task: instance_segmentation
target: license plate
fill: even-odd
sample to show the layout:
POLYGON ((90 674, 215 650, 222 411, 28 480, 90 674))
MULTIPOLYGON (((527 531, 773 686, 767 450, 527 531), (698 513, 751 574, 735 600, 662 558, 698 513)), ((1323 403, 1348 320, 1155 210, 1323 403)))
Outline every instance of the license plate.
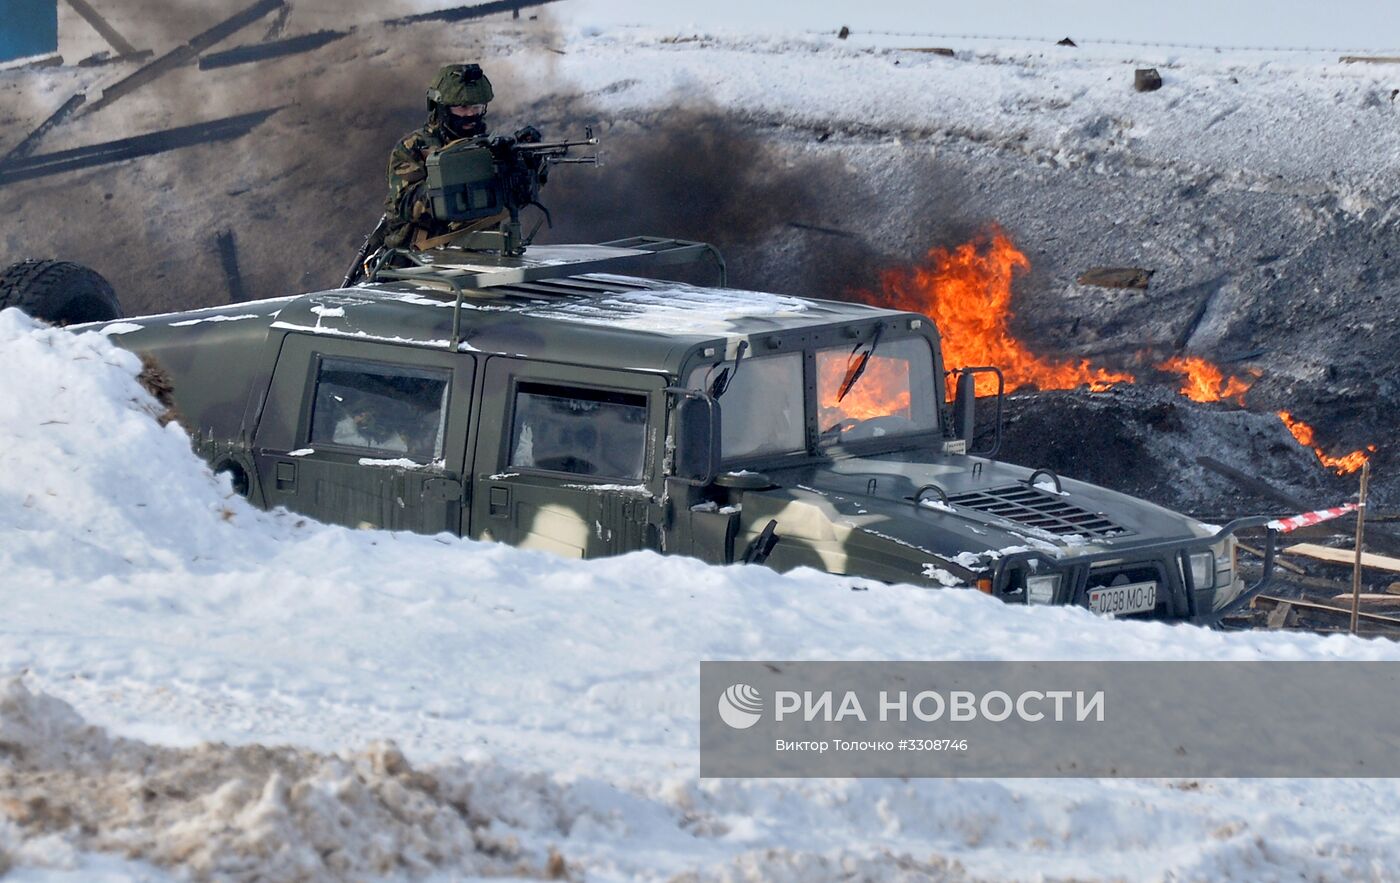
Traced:
POLYGON ((1141 612, 1154 609, 1157 602, 1157 582, 1141 583, 1091 589, 1089 593, 1089 608, 1097 613, 1113 615, 1141 612))

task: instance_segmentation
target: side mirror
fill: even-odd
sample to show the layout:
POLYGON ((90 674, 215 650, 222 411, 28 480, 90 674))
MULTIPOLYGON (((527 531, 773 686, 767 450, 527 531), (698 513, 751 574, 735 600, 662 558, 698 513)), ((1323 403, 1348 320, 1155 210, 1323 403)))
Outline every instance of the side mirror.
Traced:
POLYGON ((953 428, 955 437, 966 442, 970 448, 974 439, 976 430, 975 408, 976 396, 976 375, 971 372, 961 372, 957 377, 953 416, 953 428))
POLYGON ((953 411, 953 429, 955 437, 965 442, 967 453, 978 456, 995 457, 1002 444, 1002 423, 1005 389, 1005 380, 1002 370, 994 367, 969 367, 955 370, 957 378, 953 411), (990 449, 982 451, 973 451, 972 446, 977 433, 976 414, 976 379, 978 374, 993 374, 997 379, 996 406, 993 443, 990 449))
POLYGON ((681 397, 674 409, 672 434, 675 441, 674 478, 696 485, 708 485, 714 480, 719 464, 721 429, 720 409, 713 398, 696 390, 675 388, 667 390, 681 397))

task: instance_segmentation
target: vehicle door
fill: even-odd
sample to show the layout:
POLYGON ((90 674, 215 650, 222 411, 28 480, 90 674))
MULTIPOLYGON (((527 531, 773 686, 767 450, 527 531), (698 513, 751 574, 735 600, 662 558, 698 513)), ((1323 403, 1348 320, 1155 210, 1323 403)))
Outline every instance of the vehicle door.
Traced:
POLYGON ((477 445, 472 521, 474 535, 523 547, 543 549, 571 557, 595 557, 659 546, 661 508, 658 504, 665 415, 664 379, 657 375, 549 364, 494 356, 486 361, 481 413, 501 416, 500 420, 482 421, 477 445))
POLYGON ((281 349, 254 444, 255 463, 269 507, 282 506, 330 523, 426 533, 462 533, 466 493, 464 481, 475 359, 469 355, 315 335, 289 334, 281 349))

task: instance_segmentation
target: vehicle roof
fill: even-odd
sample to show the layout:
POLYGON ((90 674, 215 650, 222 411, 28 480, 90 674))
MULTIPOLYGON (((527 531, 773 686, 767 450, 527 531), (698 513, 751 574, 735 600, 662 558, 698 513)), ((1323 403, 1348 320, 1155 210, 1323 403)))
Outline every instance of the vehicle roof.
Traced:
MULTIPOLYGON (((442 348, 451 347, 457 295, 440 280, 453 273, 469 281, 487 279, 505 269, 552 268, 558 275, 506 284, 463 286, 459 349, 625 369, 677 373, 686 354, 697 346, 716 342, 731 355, 739 339, 828 325, 914 315, 851 303, 602 273, 566 274, 570 265, 597 264, 597 257, 607 258, 608 249, 598 246, 532 247, 530 260, 504 259, 447 249, 424 254, 427 273, 421 279, 384 281, 253 303, 125 320, 128 326, 148 329, 163 337, 179 326, 236 322, 247 333, 260 326, 303 332, 442 348)), ((233 332, 231 323, 219 330, 233 332)))

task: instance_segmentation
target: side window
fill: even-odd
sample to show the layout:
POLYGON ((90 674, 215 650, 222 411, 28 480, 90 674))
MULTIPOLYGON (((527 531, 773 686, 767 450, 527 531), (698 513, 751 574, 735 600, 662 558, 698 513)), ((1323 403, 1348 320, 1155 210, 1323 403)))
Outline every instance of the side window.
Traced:
POLYGON ((331 358, 323 358, 318 368, 309 442, 347 446, 403 455, 421 461, 441 459, 449 372, 331 358))
POLYGON ((510 467, 529 468, 582 475, 635 480, 642 479, 645 464, 647 419, 647 399, 644 394, 603 391, 536 383, 520 383, 515 394, 509 463, 510 467))

